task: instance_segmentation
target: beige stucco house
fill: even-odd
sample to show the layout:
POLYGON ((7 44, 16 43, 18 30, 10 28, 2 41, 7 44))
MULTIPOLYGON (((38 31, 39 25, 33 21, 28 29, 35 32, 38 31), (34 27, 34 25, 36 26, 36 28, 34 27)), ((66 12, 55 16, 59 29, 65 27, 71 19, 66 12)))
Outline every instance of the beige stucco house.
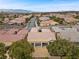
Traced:
POLYGON ((53 42, 51 41, 56 40, 55 35, 55 33, 50 31, 50 29, 40 29, 40 30, 37 28, 32 28, 30 32, 29 31, 27 39, 34 47, 38 46, 42 46, 41 47, 45 46, 49 44, 49 42, 53 42))

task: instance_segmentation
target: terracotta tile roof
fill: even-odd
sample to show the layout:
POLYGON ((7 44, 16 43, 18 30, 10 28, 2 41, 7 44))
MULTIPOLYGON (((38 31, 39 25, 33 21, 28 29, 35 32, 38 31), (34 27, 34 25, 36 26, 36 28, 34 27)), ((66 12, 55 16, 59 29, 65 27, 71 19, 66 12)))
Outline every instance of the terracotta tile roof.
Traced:
POLYGON ((28 33, 28 37, 27 38, 29 42, 47 42, 53 40, 57 39, 55 37, 55 33, 50 31, 48 30, 50 29, 48 29, 44 31, 44 30, 43 28, 43 32, 30 32, 28 33), (47 31, 49 32, 46 32, 47 31))
POLYGON ((28 33, 28 29, 27 31, 25 28, 21 30, 16 34, 20 35, 18 34, 24 35, 28 33))
MULTIPOLYGON (((0 40, 1 42, 14 42, 18 40, 24 39, 28 32, 28 30, 25 29, 23 29, 18 32, 17 32, 17 34, 12 34, 14 31, 11 30, 16 30, 16 29, 11 29, 10 32, 8 31, 8 32, 3 31, 2 33, 0 33, 0 40), (13 32, 11 33, 11 31, 13 32), (5 33, 4 32, 5 32, 5 33), (4 34, 3 33, 4 33, 4 34)), ((1 32, 1 31, 0 31, 1 32)))
POLYGON ((51 19, 48 17, 39 17, 39 20, 44 21, 51 19))
POLYGON ((52 20, 47 20, 49 21, 42 21, 40 22, 40 26, 45 26, 48 25, 46 26, 53 25, 57 24, 59 23, 52 20))
POLYGON ((9 21, 9 18, 5 18, 3 22, 6 23, 10 22, 9 21))
POLYGON ((10 21, 9 24, 18 23, 25 23, 26 21, 26 19, 21 17, 17 18, 15 18, 15 19, 10 21))
POLYGON ((17 33, 19 30, 19 29, 12 28, 12 30, 11 28, 8 32, 7 30, 7 34, 14 34, 16 30, 17 33))

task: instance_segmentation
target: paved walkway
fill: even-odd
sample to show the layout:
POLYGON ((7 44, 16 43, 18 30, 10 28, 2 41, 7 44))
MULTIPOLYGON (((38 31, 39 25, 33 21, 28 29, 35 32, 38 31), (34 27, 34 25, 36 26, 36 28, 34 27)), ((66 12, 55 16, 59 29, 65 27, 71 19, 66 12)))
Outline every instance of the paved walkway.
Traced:
POLYGON ((33 53, 33 57, 46 57, 50 56, 46 48, 47 47, 35 47, 35 52, 33 53))

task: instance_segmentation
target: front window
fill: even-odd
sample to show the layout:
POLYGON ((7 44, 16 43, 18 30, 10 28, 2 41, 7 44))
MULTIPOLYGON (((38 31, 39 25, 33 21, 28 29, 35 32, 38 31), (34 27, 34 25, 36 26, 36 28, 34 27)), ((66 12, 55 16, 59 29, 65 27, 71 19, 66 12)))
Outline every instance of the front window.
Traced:
POLYGON ((41 43, 35 43, 35 46, 41 46, 41 43))
POLYGON ((47 46, 49 44, 47 43, 42 43, 43 46, 47 46))

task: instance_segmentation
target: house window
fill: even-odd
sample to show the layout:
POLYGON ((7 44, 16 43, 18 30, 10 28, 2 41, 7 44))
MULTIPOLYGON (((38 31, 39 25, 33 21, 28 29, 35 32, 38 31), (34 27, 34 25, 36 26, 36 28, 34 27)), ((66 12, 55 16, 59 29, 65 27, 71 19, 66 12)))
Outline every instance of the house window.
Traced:
POLYGON ((42 43, 42 46, 47 46, 49 44, 47 43, 42 43))
POLYGON ((35 46, 41 46, 41 43, 35 43, 35 46))

